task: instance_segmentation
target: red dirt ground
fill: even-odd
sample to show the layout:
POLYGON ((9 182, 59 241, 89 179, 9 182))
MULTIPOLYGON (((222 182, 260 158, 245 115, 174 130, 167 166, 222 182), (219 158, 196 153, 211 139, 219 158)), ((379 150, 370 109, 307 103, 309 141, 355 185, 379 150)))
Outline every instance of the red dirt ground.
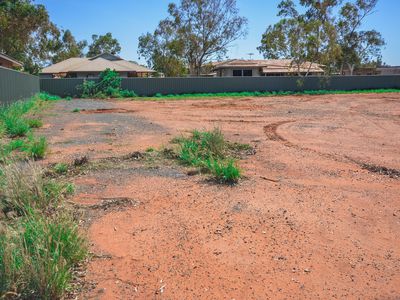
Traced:
POLYGON ((88 233, 94 258, 89 263, 86 281, 95 286, 80 296, 84 299, 389 299, 400 299, 400 178, 362 169, 362 163, 400 170, 400 94, 369 94, 363 95, 298 96, 259 98, 186 100, 149 102, 139 101, 104 101, 76 100, 57 103, 42 132, 49 137, 51 153, 46 162, 68 161, 85 154, 94 159, 122 155, 151 147, 158 148, 167 144, 172 137, 194 129, 210 129, 218 125, 229 140, 251 144, 257 153, 239 161, 246 177, 236 186, 216 185, 199 175, 188 176, 185 169, 173 163, 150 168, 141 161, 117 164, 112 169, 92 171, 73 179, 79 189, 74 201, 81 204, 95 204, 106 198, 128 198, 136 201, 136 205, 108 211, 91 220, 88 233), (71 113, 74 108, 86 109, 78 113, 71 113))

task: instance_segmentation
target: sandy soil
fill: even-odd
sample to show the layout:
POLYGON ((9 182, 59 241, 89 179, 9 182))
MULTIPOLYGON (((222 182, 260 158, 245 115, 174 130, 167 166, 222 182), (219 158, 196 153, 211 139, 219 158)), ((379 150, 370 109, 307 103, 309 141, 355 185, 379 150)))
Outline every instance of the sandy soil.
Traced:
POLYGON ((72 161, 76 157, 87 155, 93 160, 122 155, 152 147, 158 148, 167 144, 172 137, 196 128, 208 130, 218 125, 229 140, 251 144, 256 150, 256 154, 244 158, 240 164, 246 176, 237 186, 216 185, 199 176, 187 176, 187 170, 173 163, 150 166, 140 160, 117 163, 106 169, 94 170, 72 178, 79 189, 74 201, 81 204, 97 204, 106 199, 128 199, 134 204, 104 210, 88 221, 88 233, 94 258, 89 262, 86 280, 92 286, 81 295, 82 299, 391 299, 400 299, 400 179, 395 171, 400 169, 400 94, 369 94, 365 95, 342 95, 164 101, 152 102, 75 100, 57 103, 48 117, 42 133, 49 137, 51 153, 46 162, 72 161), (373 172, 363 168, 364 163, 369 166, 381 172, 373 172), (71 113, 74 108, 82 109, 77 113, 71 113), (390 168, 392 176, 385 175, 390 168))

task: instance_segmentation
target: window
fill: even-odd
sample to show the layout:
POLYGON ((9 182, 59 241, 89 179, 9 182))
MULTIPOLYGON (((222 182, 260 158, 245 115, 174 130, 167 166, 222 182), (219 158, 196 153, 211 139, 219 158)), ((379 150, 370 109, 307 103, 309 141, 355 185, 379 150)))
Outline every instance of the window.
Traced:
POLYGON ((233 76, 238 77, 238 76, 241 77, 242 75, 242 70, 233 70, 233 76))
POLYGON ((253 75, 253 74, 252 70, 243 70, 243 76, 252 77, 253 75))

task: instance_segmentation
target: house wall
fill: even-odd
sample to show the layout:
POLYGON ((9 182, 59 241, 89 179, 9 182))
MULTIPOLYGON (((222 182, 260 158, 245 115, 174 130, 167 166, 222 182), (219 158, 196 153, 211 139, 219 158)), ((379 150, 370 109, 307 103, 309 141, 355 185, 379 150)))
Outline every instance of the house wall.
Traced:
POLYGON ((400 75, 400 67, 383 67, 381 68, 377 68, 377 72, 378 71, 380 75, 400 75))
POLYGON ((252 78, 253 77, 257 77, 261 76, 260 73, 259 68, 225 68, 223 69, 219 69, 217 72, 217 76, 220 77, 233 77, 233 70, 252 70, 253 74, 252 78))
POLYGON ((12 69, 13 65, 11 61, 10 63, 10 61, 0 57, 0 66, 6 68, 12 69))

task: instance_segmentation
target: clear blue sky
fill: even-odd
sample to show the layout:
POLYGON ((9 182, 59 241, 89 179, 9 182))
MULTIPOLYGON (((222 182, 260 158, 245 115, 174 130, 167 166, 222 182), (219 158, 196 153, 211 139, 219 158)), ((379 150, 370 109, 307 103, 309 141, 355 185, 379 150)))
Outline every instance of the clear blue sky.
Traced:
MULTIPOLYGON (((137 51, 138 37, 143 33, 154 30, 161 19, 167 16, 167 3, 178 1, 164 0, 43 0, 36 0, 35 3, 45 4, 50 14, 51 20, 63 29, 70 29, 77 39, 84 39, 91 41, 91 34, 104 34, 109 31, 118 39, 122 47, 121 56, 126 59, 135 60, 144 63, 144 61, 138 59, 137 51)), ((277 4, 280 0, 236 0, 241 14, 249 19, 249 28, 247 38, 235 42, 227 55, 231 58, 249 58, 248 53, 255 53, 254 58, 262 58, 256 49, 260 42, 261 36, 267 26, 276 22, 277 4)), ((400 65, 400 0, 379 0, 376 13, 368 18, 365 23, 365 29, 376 29, 381 32, 388 43, 383 51, 383 61, 392 65, 400 65)))

